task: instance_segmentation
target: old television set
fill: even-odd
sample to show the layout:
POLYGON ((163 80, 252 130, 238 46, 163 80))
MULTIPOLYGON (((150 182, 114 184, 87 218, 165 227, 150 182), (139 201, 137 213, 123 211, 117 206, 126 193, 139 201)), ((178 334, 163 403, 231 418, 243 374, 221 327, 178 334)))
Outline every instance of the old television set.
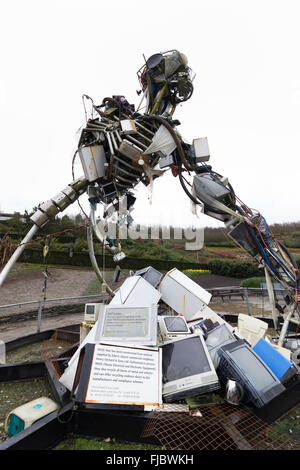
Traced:
POLYGON ((153 304, 146 306, 131 306, 127 304, 108 304, 104 309, 103 314, 99 320, 95 337, 96 341, 119 343, 129 343, 139 345, 152 346, 156 346, 157 340, 157 304, 153 304))
POLYGON ((152 267, 150 266, 143 269, 136 271, 135 275, 138 275, 142 277, 154 287, 156 288, 160 283, 164 275, 152 267))
POLYGON ((185 336, 191 333, 189 328, 184 317, 182 316, 178 316, 172 315, 174 316, 159 316, 158 319, 159 328, 162 339, 162 341, 168 341, 174 338, 179 337, 185 336))
POLYGON ((163 400, 166 402, 176 401, 188 397, 195 396, 213 391, 220 388, 219 380, 212 362, 203 337, 201 334, 191 334, 182 338, 178 338, 164 343, 159 347, 162 349, 162 390, 163 400))
POLYGON ((237 340, 218 349, 218 354, 220 358, 219 364, 217 370, 218 375, 222 384, 225 384, 228 379, 236 380, 242 386, 244 391, 243 402, 248 403, 250 402, 259 409, 286 390, 274 373, 249 345, 246 340, 237 340))
POLYGON ((87 323, 96 323, 98 320, 100 309, 101 304, 99 303, 87 303, 86 305, 85 303, 84 317, 84 321, 87 323))

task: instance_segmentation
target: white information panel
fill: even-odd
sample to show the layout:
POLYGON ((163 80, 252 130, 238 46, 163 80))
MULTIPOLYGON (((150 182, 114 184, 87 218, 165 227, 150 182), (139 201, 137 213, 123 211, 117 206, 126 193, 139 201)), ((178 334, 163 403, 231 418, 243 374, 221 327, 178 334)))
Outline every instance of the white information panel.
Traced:
POLYGON ((124 305, 106 305, 103 313, 98 324, 96 335, 96 340, 103 342, 103 341, 114 344, 116 343, 131 343, 131 346, 135 344, 149 346, 155 346, 157 343, 157 305, 145 306, 141 307, 124 305))
POLYGON ((133 348, 129 347, 104 344, 96 344, 95 347, 85 402, 90 403, 113 404, 140 405, 157 405, 162 403, 161 392, 161 351, 157 348, 133 348))

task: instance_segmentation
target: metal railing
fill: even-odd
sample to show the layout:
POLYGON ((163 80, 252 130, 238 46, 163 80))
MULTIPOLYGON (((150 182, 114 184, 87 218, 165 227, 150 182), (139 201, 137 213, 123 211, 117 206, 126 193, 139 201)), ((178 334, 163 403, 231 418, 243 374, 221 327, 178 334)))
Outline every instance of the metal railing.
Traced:
MULTIPOLYGON (((248 314, 251 315, 251 303, 248 296, 258 296, 262 298, 261 310, 263 314, 265 308, 264 301, 264 297, 268 297, 267 289, 263 287, 259 288, 247 288, 235 286, 229 287, 218 287, 206 290, 212 294, 212 300, 219 298, 231 300, 231 297, 242 297, 243 302, 246 304, 248 314)), ((37 304, 37 332, 40 333, 40 328, 43 308, 46 303, 88 299, 101 299, 109 297, 107 293, 100 293, 98 294, 93 294, 81 296, 65 297, 47 299, 35 300, 3 305, 0 305, 0 311, 6 308, 19 307, 37 304)), ((281 290, 277 292, 279 296, 283 294, 281 290)))
MULTIPOLYGON (((231 302, 229 308, 233 306, 232 302, 234 298, 241 303, 235 305, 242 306, 245 314, 247 310, 248 315, 252 315, 271 316, 272 308, 270 304, 268 291, 264 284, 260 288, 240 287, 239 286, 219 287, 207 289, 212 295, 211 302, 218 302, 219 298, 224 303, 224 308, 227 302, 231 302), (253 302, 253 298, 261 299, 257 302, 253 302)), ((280 285, 280 287, 275 286, 274 290, 275 298, 279 301, 283 299, 286 293, 284 289, 280 285)))
POLYGON ((44 304, 51 302, 59 302, 69 300, 92 299, 97 299, 101 298, 101 300, 102 300, 108 296, 106 293, 100 293, 98 294, 92 294, 83 296, 67 297, 55 298, 49 299, 35 300, 23 302, 13 303, 15 304, 0 305, 0 309, 15 307, 21 307, 27 305, 36 304, 38 305, 37 324, 37 333, 41 332, 40 331, 41 320, 44 304))

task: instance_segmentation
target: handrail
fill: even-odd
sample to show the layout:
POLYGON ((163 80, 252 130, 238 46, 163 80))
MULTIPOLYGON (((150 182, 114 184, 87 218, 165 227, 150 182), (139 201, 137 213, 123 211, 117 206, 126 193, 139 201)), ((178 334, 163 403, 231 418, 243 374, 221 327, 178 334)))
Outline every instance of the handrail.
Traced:
MULTIPOLYGON (((98 294, 94 294, 83 296, 69 297, 61 298, 45 299, 45 303, 48 302, 61 301, 68 300, 72 300, 90 298, 94 298, 101 297, 106 294, 100 293, 98 294)), ((32 301, 29 301, 16 303, 14 304, 0 305, 0 309, 2 308, 6 308, 26 305, 33 304, 41 302, 41 300, 36 300, 32 301)))

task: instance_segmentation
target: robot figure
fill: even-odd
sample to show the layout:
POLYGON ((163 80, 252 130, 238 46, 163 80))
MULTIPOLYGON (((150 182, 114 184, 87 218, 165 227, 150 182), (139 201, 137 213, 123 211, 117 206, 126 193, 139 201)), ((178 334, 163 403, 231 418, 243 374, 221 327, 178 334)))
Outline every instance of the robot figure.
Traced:
MULTIPOLYGON (((139 182, 147 186, 168 169, 178 178, 181 187, 193 204, 201 206, 204 213, 224 223, 230 231, 229 236, 242 247, 265 269, 266 276, 270 274, 283 286, 286 292, 285 300, 292 315, 297 311, 300 282, 297 264, 286 248, 274 238, 263 215, 247 206, 237 197, 227 178, 214 171, 207 163, 209 159, 209 151, 206 138, 193 139, 192 144, 184 141, 177 129, 179 122, 173 118, 177 104, 187 101, 192 95, 194 74, 189 67, 185 55, 175 50, 152 55, 137 72, 138 78, 141 88, 142 100, 137 110, 122 96, 105 97, 100 105, 95 105, 93 100, 85 94, 83 98, 91 100, 93 113, 81 130, 77 151, 84 171, 84 176, 73 182, 51 200, 41 204, 31 218, 33 227, 0 275, 0 286, 6 276, 8 270, 37 230, 75 201, 82 194, 87 192, 91 208, 88 236, 90 257, 97 275, 101 279, 101 273, 96 263, 93 248, 93 231, 106 248, 113 253, 115 262, 121 261, 125 256, 121 249, 120 245, 116 246, 101 233, 96 222, 95 211, 98 203, 105 204, 104 218, 109 219, 114 212, 120 217, 120 202, 126 200, 125 215, 129 224, 131 219, 130 213, 135 201, 134 189, 139 182), (194 180, 190 186, 183 174, 185 170, 194 180), (144 113, 138 112, 144 100, 147 105, 144 113)), ((282 307, 277 305, 278 310, 282 313, 282 307)))

